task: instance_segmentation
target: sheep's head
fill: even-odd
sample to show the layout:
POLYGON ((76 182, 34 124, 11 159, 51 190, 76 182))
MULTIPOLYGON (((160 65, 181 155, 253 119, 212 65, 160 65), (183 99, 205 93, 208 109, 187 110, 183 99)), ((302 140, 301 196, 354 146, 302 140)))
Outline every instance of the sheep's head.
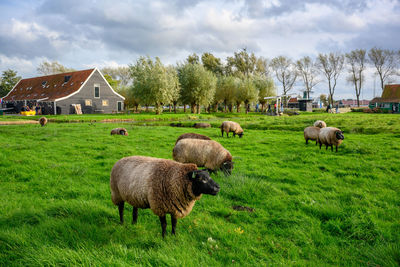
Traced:
POLYGON ((211 178, 207 170, 196 170, 188 173, 189 180, 192 181, 192 186, 193 194, 197 196, 201 194, 205 194, 216 195, 219 191, 220 190, 220 186, 211 178))
POLYGON ((243 138, 241 137, 245 134, 242 132, 238 134, 239 138, 243 138))
POLYGON ((227 176, 231 175, 234 163, 235 162, 230 161, 226 161, 221 165, 220 169, 224 172, 224 174, 227 176))
POLYGON ((336 135, 337 140, 344 140, 344 136, 342 131, 336 131, 335 135, 336 135))

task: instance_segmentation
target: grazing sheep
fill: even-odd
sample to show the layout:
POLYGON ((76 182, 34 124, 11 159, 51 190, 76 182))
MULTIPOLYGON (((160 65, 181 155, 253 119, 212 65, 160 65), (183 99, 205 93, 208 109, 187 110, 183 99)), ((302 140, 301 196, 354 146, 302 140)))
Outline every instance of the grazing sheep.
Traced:
POLYGON ((116 128, 111 130, 111 135, 123 135, 127 136, 129 135, 127 130, 124 128, 116 128))
POLYGON ((195 128, 210 128, 211 126, 211 124, 207 123, 196 123, 192 126, 195 128))
POLYGON ((304 136, 306 143, 307 144, 308 144, 308 140, 315 140, 316 142, 316 146, 318 143, 317 141, 319 133, 321 128, 313 126, 311 126, 304 129, 304 136))
POLYGON ((212 140, 190 139, 183 139, 175 144, 173 151, 173 159, 179 162, 184 163, 193 163, 200 167, 204 167, 214 172, 218 170, 222 170, 225 175, 230 175, 232 171, 233 167, 232 156, 229 151, 225 149, 222 145, 217 142, 212 140))
POLYGON ((162 229, 162 236, 165 236, 166 228, 167 224, 166 219, 166 214, 171 214, 172 234, 175 234, 177 218, 182 218, 188 215, 191 211, 196 201, 200 199, 203 194, 216 195, 219 191, 220 187, 215 181, 211 179, 208 172, 204 170, 197 170, 196 164, 184 164, 170 160, 148 157, 138 156, 124 157, 114 165, 111 172, 110 182, 112 202, 118 206, 121 224, 123 224, 123 216, 124 202, 127 202, 133 206, 133 219, 132 224, 136 223, 138 214, 138 208, 144 209, 149 208, 159 217, 162 229))
POLYGON ((333 145, 337 146, 336 147, 336 152, 338 151, 338 147, 342 142, 344 140, 344 136, 342 131, 340 129, 332 127, 328 127, 324 128, 321 128, 317 141, 319 143, 320 149, 323 144, 326 145, 326 150, 330 145, 331 147, 331 151, 333 151, 333 145))
POLYGON ((317 120, 316 122, 315 120, 314 126, 316 127, 323 128, 327 127, 326 123, 325 122, 321 120, 317 120))
POLYGON ((239 124, 235 122, 229 121, 225 121, 220 125, 221 130, 222 138, 225 131, 227 135, 228 138, 229 136, 229 132, 233 132, 233 136, 234 138, 237 133, 239 136, 239 138, 242 138, 243 134, 243 130, 239 124))
POLYGON ((178 141, 179 141, 183 139, 199 139, 206 140, 210 140, 212 139, 204 135, 193 133, 186 133, 181 135, 180 135, 176 141, 175 145, 178 141))
POLYGON ((46 117, 42 117, 39 119, 39 123, 42 127, 46 125, 48 121, 46 117))

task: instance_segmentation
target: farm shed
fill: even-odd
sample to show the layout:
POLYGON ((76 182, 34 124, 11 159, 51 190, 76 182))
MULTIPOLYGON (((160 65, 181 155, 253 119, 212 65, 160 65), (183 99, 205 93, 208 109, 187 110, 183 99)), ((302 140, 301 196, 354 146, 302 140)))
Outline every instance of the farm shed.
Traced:
POLYGON ((373 109, 374 108, 379 108, 383 110, 388 110, 389 112, 398 113, 400 112, 400 84, 393 84, 391 85, 385 85, 383 92, 381 97, 376 97, 370 101, 369 106, 369 108, 373 109))
POLYGON ((96 113, 112 113, 124 111, 124 97, 115 92, 98 69, 91 69, 71 72, 31 78, 21 79, 7 95, 3 99, 3 107, 13 107, 16 112, 19 112, 23 106, 28 106, 32 108, 39 105, 42 114, 74 114, 78 109, 87 114, 96 113))

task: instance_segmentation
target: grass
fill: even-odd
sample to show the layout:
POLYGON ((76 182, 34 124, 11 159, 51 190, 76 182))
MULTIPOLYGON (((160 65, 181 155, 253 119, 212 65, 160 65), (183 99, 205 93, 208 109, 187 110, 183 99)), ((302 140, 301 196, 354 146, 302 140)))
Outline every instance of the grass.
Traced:
POLYGON ((199 120, 208 121, 215 127, 224 119, 219 114, 201 115, 191 119, 188 114, 171 115, 164 114, 159 116, 143 115, 129 115, 136 120, 132 123, 90 123, 104 116, 82 116, 83 123, 55 123, 74 119, 74 116, 56 116, 45 128, 38 125, 12 125, 0 127, 0 265, 101 265, 222 266, 234 264, 258 266, 280 265, 325 266, 351 265, 396 266, 400 264, 400 183, 398 176, 400 169, 400 116, 373 114, 305 114, 289 117, 274 117, 236 114, 232 119, 240 122, 245 130, 244 138, 222 138, 218 128, 198 129, 165 126, 170 123, 179 121, 188 126, 199 120), (119 226, 118 209, 110 201, 109 176, 113 164, 122 157, 133 155, 145 155, 170 159, 174 142, 179 135, 188 131, 204 134, 219 142, 235 156, 235 168, 231 176, 226 177, 219 173, 212 177, 222 186, 218 196, 205 195, 196 204, 190 215, 178 221, 176 237, 170 235, 170 222, 168 217, 168 234, 163 241, 158 218, 149 210, 139 210, 138 224, 131 226, 130 221, 132 208, 128 205, 125 214, 125 225, 119 226), (328 125, 338 126, 345 131, 345 140, 338 153, 318 149, 314 144, 305 145, 301 130, 317 119, 324 119, 328 125), (110 129, 122 125, 128 129, 130 136, 109 136, 110 129), (234 205, 252 207, 254 212, 233 210, 234 205), (138 126, 145 123, 148 127, 138 126))

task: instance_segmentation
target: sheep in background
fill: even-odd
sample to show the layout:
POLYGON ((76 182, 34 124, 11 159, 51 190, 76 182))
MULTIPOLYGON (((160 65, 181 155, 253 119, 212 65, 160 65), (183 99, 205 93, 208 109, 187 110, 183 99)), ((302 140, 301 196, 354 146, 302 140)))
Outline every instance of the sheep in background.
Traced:
POLYGON ((304 129, 304 136, 306 143, 307 144, 308 144, 308 140, 315 140, 316 142, 316 146, 318 143, 317 141, 319 133, 321 128, 313 126, 311 126, 304 129))
POLYGON ((210 128, 211 126, 211 124, 209 123, 196 123, 192 126, 195 128, 210 128))
POLYGON ((199 167, 203 167, 207 168, 211 171, 215 171, 222 170, 225 175, 230 175, 232 171, 233 167, 232 156, 229 151, 225 149, 222 145, 217 142, 212 140, 190 139, 183 139, 175 144, 173 151, 173 159, 179 162, 184 163, 194 163, 199 167))
POLYGON ((111 135, 123 135, 127 136, 129 135, 127 130, 124 128, 116 128, 111 130, 111 135))
POLYGON ((338 146, 343 142, 344 138, 343 132, 339 129, 334 127, 327 127, 325 128, 321 128, 319 133, 317 142, 319 143, 320 148, 320 150, 322 145, 326 145, 326 150, 330 145, 331 147, 331 151, 333 151, 333 145, 337 146, 336 147, 336 153, 338 150, 338 146))
POLYGON ((318 121, 315 121, 314 126, 315 127, 323 128, 327 127, 327 125, 324 121, 320 120, 316 120, 318 121))
POLYGON ((239 138, 242 138, 243 134, 243 130, 239 124, 235 122, 229 121, 225 121, 220 125, 221 130, 222 138, 225 131, 227 135, 228 138, 229 136, 229 132, 233 132, 233 136, 234 138, 237 133, 239 136, 239 138))
POLYGON ((46 117, 42 117, 39 119, 39 123, 42 127, 46 125, 48 121, 46 117))
POLYGON ((183 139, 199 139, 206 140, 210 140, 212 139, 207 136, 203 135, 194 133, 187 133, 180 135, 176 141, 175 145, 178 141, 179 141, 183 139))
POLYGON ((207 171, 203 170, 197 170, 196 164, 184 164, 170 160, 148 157, 138 156, 124 157, 114 165, 111 172, 110 182, 112 202, 118 206, 121 225, 123 222, 123 216, 124 202, 127 202, 133 206, 133 223, 137 222, 138 208, 146 209, 150 208, 155 215, 159 216, 162 228, 162 236, 165 236, 166 228, 167 224, 166 219, 166 214, 171 214, 172 234, 175 234, 177 218, 182 218, 188 215, 191 211, 196 201, 200 199, 203 194, 216 195, 219 191, 220 187, 215 181, 211 179, 207 171))

